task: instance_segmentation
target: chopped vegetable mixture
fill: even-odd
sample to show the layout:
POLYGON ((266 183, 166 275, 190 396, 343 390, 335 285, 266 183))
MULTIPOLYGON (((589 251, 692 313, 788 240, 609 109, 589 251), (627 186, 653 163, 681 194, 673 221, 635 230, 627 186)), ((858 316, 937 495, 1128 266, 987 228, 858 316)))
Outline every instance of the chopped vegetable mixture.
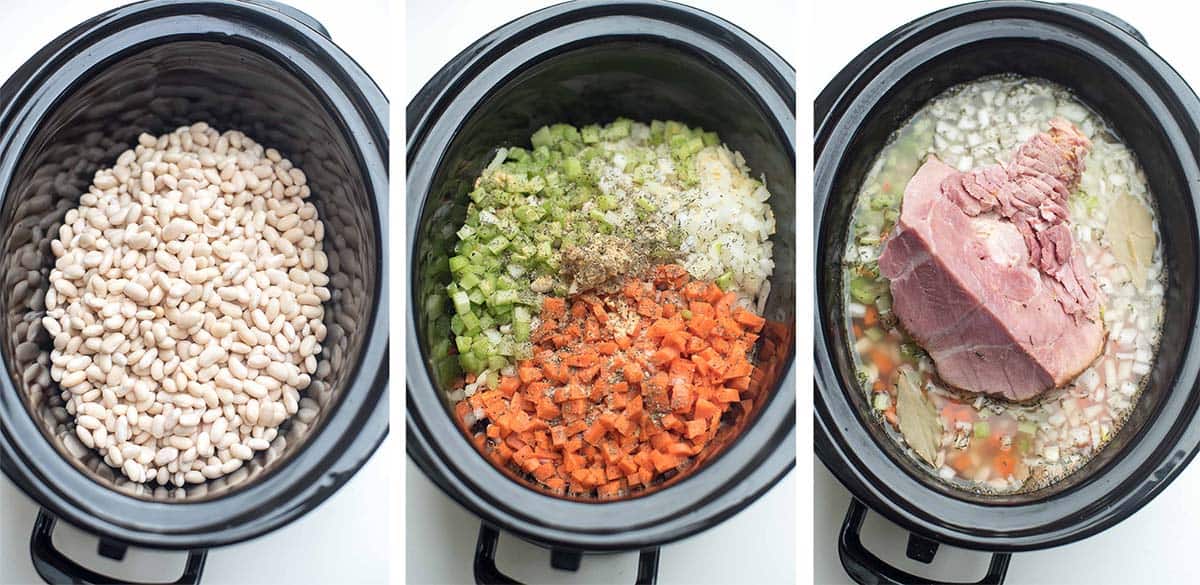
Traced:
POLYGON ((499 148, 475 184, 453 256, 449 258, 452 350, 462 371, 450 392, 457 419, 486 457, 556 495, 609 499, 630 495, 690 469, 731 425, 723 423, 750 409, 754 396, 752 351, 766 321, 760 316, 768 294, 774 221, 763 182, 750 177, 742 157, 721 144, 718 135, 675 122, 638 123, 621 118, 605 126, 552 125, 539 129, 531 138, 532 148, 499 148))
POLYGON ((629 279, 619 293, 604 295, 582 294, 569 302, 557 297, 544 298, 539 329, 533 333, 533 358, 519 361, 514 375, 502 376, 496 387, 478 392, 457 404, 456 415, 474 434, 475 443, 497 464, 510 464, 526 472, 552 493, 618 498, 639 487, 648 487, 659 476, 685 468, 717 434, 723 417, 735 404, 739 410, 749 410, 753 367, 748 356, 766 320, 735 304, 736 295, 710 283, 690 280, 686 270, 674 264, 655 267, 653 280, 629 279))

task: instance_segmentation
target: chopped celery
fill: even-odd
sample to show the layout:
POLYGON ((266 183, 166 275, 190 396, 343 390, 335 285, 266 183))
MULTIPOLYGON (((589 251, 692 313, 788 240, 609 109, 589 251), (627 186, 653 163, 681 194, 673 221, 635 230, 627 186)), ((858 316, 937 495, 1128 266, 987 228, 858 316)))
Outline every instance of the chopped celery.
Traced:
POLYGON ((563 163, 564 174, 569 178, 574 178, 580 176, 583 172, 582 166, 578 159, 571 157, 564 160, 563 163))
POLYGON ((990 424, 986 421, 979 420, 975 422, 973 426, 974 434, 975 438, 982 439, 987 439, 990 435, 990 424))
POLYGON ((531 136, 531 142, 535 149, 552 144, 553 140, 549 127, 543 126, 531 136))
POLYGON ((470 314, 470 303, 468 294, 462 290, 451 294, 451 299, 455 309, 455 312, 459 315, 470 314))
POLYGON ((864 304, 874 304, 876 299, 881 294, 883 286, 876 281, 859 276, 856 276, 851 279, 849 286, 852 298, 857 302, 864 304))
POLYGON ((492 295, 491 304, 495 306, 500 305, 510 305, 516 301, 518 296, 517 291, 513 290, 498 290, 492 295))
POLYGON ((459 353, 463 353, 469 351, 471 347, 472 342, 472 338, 463 335, 459 335, 455 338, 455 342, 459 353))
POLYGON ((460 315, 462 322, 467 333, 475 333, 481 330, 479 318, 473 313, 469 311, 460 315))
POLYGON ((732 287, 733 283, 733 276, 732 272, 726 272, 720 276, 715 280, 715 284, 724 291, 728 290, 732 287))
POLYGON ((465 289, 469 290, 475 288, 480 282, 479 277, 472 273, 467 272, 459 280, 459 284, 465 289))

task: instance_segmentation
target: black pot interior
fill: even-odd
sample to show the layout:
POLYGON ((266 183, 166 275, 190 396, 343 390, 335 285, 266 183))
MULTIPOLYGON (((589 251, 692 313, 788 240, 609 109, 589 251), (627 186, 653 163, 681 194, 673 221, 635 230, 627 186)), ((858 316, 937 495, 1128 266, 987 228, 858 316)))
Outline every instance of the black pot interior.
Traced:
POLYGON ((251 48, 197 38, 130 49, 123 57, 86 73, 43 121, 22 154, 0 214, 0 255, 5 264, 0 292, 0 329, 9 333, 0 339, 7 371, 47 440, 84 473, 101 484, 145 499, 184 501, 216 496, 260 478, 302 448, 336 406, 348 379, 356 368, 376 300, 380 236, 362 158, 352 147, 339 119, 320 92, 283 58, 270 57, 251 48), (98 168, 112 165, 120 153, 136 144, 140 132, 160 135, 201 119, 221 131, 237 128, 264 146, 275 148, 305 171, 326 233, 324 248, 329 260, 331 300, 325 304, 328 333, 313 382, 300 396, 314 401, 320 413, 307 424, 294 416, 285 423, 271 447, 231 475, 200 484, 170 489, 130 483, 94 453, 75 441, 77 457, 63 443, 75 433, 73 420, 64 409, 58 385, 50 379, 48 367, 49 338, 39 323, 44 313, 43 299, 54 258, 49 248, 67 210, 74 207, 98 168))
POLYGON ((1195 236, 1190 190, 1164 127, 1135 90, 1113 75, 1107 65, 1075 48, 1052 43, 994 39, 963 46, 934 56, 890 87, 875 109, 868 113, 846 152, 854 153, 840 161, 823 217, 818 258, 821 313, 827 315, 825 337, 841 384, 877 445, 910 474, 930 488, 956 498, 987 504, 1019 504, 1045 499, 1088 482, 1138 436, 1139 430, 1155 415, 1164 396, 1170 391, 1194 322, 1196 289, 1195 236), (1104 117, 1138 158, 1155 196, 1168 275, 1165 323, 1156 362, 1139 401, 1127 423, 1104 449, 1081 469, 1053 485, 1032 492, 1002 496, 983 496, 952 488, 915 463, 868 415, 869 407, 864 393, 857 386, 844 326, 841 259, 845 248, 848 223, 858 189, 872 164, 892 133, 931 99, 954 85, 1001 72, 1040 77, 1064 85, 1104 117))
MULTIPOLYGON (((469 190, 499 146, 529 146, 530 135, 542 125, 565 122, 578 126, 609 122, 621 115, 637 121, 674 120, 718 132, 723 142, 742 153, 755 176, 764 176, 778 225, 773 241, 775 268, 765 312, 768 321, 759 350, 759 365, 767 372, 762 387, 773 392, 788 369, 794 350, 795 318, 795 156, 782 127, 725 66, 659 39, 640 41, 615 41, 565 49, 517 71, 482 100, 462 123, 450 145, 444 151, 421 213, 413 269, 418 340, 435 387, 445 389, 457 373, 456 358, 445 353, 452 343, 448 314, 427 300, 442 295, 450 279, 447 259, 453 252, 457 230, 465 218, 469 190)), ((756 408, 769 402, 771 395, 755 401, 756 408)), ((444 393, 438 392, 450 415, 450 405, 444 393)), ((756 413, 751 413, 738 424, 750 422, 756 413)))

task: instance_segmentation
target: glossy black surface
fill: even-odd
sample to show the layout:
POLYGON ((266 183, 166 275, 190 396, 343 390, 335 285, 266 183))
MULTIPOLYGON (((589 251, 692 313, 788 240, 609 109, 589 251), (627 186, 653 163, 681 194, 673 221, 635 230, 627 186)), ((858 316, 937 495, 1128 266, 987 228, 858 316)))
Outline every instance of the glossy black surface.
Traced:
POLYGON ((715 524, 755 500, 794 464, 794 294, 795 212, 794 72, 783 60, 743 31, 704 12, 664 2, 574 2, 539 11, 496 30, 459 55, 428 83, 408 107, 408 236, 411 276, 407 335, 408 453, 440 488, 487 523, 553 548, 599 550, 640 548, 683 537, 715 524), (449 329, 424 309, 429 295, 441 295, 448 278, 444 264, 464 215, 467 190, 498 146, 527 144, 531 133, 543 124, 607 122, 620 114, 637 120, 673 119, 717 131, 730 147, 743 152, 753 173, 765 175, 778 225, 773 241, 776 266, 765 316, 776 324, 768 341, 781 349, 767 364, 769 397, 736 441, 677 482, 638 498, 596 504, 553 497, 509 476, 481 457, 454 423, 430 363, 432 346, 450 341, 449 329))
POLYGON ((1065 6, 1030 2, 984 2, 947 9, 901 27, 866 50, 835 78, 816 101, 814 196, 816 263, 815 415, 817 455, 855 496, 903 527, 947 543, 990 550, 1020 550, 1045 547, 1077 540, 1114 524, 1140 508, 1182 470, 1200 445, 1200 428, 1194 422, 1200 396, 1196 387, 1200 358, 1195 337, 1197 298, 1197 199, 1199 195, 1200 102, 1182 78, 1115 19, 1065 6), (1169 277, 1162 347, 1145 392, 1130 420, 1107 447, 1077 473, 1048 488, 1020 495, 982 496, 952 488, 915 466, 866 414, 870 409, 855 383, 843 326, 839 259, 844 250, 847 221, 859 184, 889 135, 928 100, 954 84, 1003 71, 1045 78, 1065 85, 1108 120, 1140 160, 1156 198, 1169 277))
POLYGON ((81 24, 46 47, 0 88, 0 332, 4 375, 0 377, 3 471, 51 513, 86 529, 127 542, 170 548, 212 546, 246 539, 279 526, 311 509, 345 482, 379 444, 387 432, 387 250, 385 245, 387 181, 387 102, 373 82, 325 36, 318 23, 298 21, 267 6, 233 0, 178 2, 155 0, 117 9, 81 24), (90 451, 74 457, 62 443, 75 430, 45 366, 50 341, 39 325, 52 255, 48 247, 66 211, 74 206, 98 167, 108 166, 144 132, 158 135, 201 119, 220 130, 238 129, 266 146, 276 148, 307 173, 324 228, 332 298, 326 305, 327 337, 313 384, 304 393, 322 407, 311 426, 296 420, 286 422, 273 446, 230 476, 183 488, 150 488, 129 482, 90 451))

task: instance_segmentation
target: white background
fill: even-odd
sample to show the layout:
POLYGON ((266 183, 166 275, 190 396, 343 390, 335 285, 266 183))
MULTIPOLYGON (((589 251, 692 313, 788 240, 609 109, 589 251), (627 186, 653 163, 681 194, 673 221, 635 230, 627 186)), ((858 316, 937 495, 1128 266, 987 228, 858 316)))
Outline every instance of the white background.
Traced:
MULTIPOLYGON (((204 583, 386 583, 393 551, 390 547, 387 511, 390 492, 388 463, 401 448, 390 438, 345 486, 315 510, 295 522, 265 537, 210 552, 203 578, 204 583)), ((374 78, 386 94, 396 89, 388 46, 393 36, 384 0, 290 0, 291 4, 311 14, 329 30, 334 40, 374 78)), ((5 79, 45 44, 78 23, 124 2, 97 0, 0 0, 0 79, 5 79)), ((6 477, 0 475, 0 583, 41 583, 29 559, 29 537, 37 506, 6 477)), ((60 522, 54 542, 79 562, 121 578, 166 581, 176 579, 183 565, 182 553, 146 553, 132 549, 122 566, 95 555, 96 539, 60 522)), ((400 431, 393 426, 391 438, 400 431)))
MULTIPOLYGON (((665 585, 684 583, 792 583, 795 578, 797 475, 794 471, 755 504, 716 528, 662 549, 659 582, 665 585)), ((434 487, 414 465, 407 463, 406 525, 407 583, 470 583, 473 551, 479 520, 463 510, 434 487)), ((449 0, 433 2, 410 1, 407 5, 406 44, 407 50, 406 99, 410 99, 439 68, 479 37, 509 21, 549 3, 523 0, 449 0)), ((502 534, 497 555, 499 568, 520 581, 582 583, 631 583, 636 572, 636 553, 585 558, 578 574, 573 575, 549 570, 549 552, 502 534)), ((697 0, 686 2, 724 17, 758 37, 795 66, 801 57, 796 26, 801 4, 793 1, 742 1, 697 0)), ((799 456, 808 456, 806 440, 799 456)))
MULTIPOLYGON (((1033 583, 1196 583, 1196 543, 1200 541, 1200 465, 1193 465, 1148 506, 1116 527, 1085 541, 1051 550, 1013 555, 1007 582, 1016 584, 1033 583)), ((817 2, 810 12, 813 18, 812 57, 806 64, 809 82, 799 98, 812 100, 830 78, 871 42, 906 22, 952 3, 910 0, 903 2, 838 1, 817 2), (823 26, 818 23, 847 23, 843 26, 823 26)), ((1197 12, 1194 4, 1156 1, 1097 1, 1088 2, 1121 17, 1140 30, 1151 46, 1195 87, 1200 87, 1200 53, 1195 49, 1197 12)), ((870 514, 863 531, 865 546, 912 572, 934 579, 972 581, 982 576, 987 564, 986 554, 943 548, 931 569, 904 558, 905 533, 877 515, 870 514)), ((819 461, 815 466, 814 511, 814 567, 816 583, 845 583, 850 581, 839 563, 836 545, 837 532, 847 508, 849 495, 819 461)))

